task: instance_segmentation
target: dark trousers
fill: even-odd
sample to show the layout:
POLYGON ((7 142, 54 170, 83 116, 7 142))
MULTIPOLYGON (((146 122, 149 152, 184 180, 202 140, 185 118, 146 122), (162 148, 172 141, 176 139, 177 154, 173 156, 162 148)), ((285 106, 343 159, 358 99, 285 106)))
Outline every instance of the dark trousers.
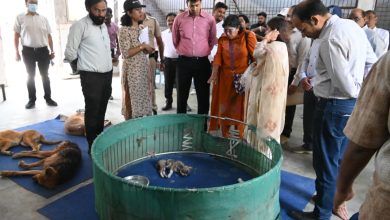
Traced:
POLYGON ((164 70, 165 85, 164 86, 164 94, 166 99, 166 103, 168 104, 172 104, 173 100, 172 96, 174 84, 175 84, 176 76, 177 58, 169 58, 165 57, 164 62, 165 69, 164 70))
MULTIPOLYGON (((284 128, 281 134, 287 137, 290 137, 292 130, 293 122, 296 109, 296 108, 295 104, 294 106, 287 106, 286 108, 285 117, 285 121, 284 128)), ((295 72, 296 74, 296 70, 297 69, 293 68, 290 70, 288 82, 288 86, 290 85, 294 78, 295 72)))
POLYGON ((339 99, 325 99, 319 98, 316 107, 314 115, 313 138, 313 165, 316 175, 315 185, 318 197, 316 198, 314 213, 319 216, 319 219, 330 219, 332 214, 333 200, 336 188, 336 180, 339 172, 339 168, 348 140, 346 136, 344 135, 343 130, 351 114, 356 102, 356 99, 341 100, 339 99))
POLYGON ((35 75, 36 69, 36 65, 37 63, 41 77, 44 90, 44 97, 47 101, 47 99, 51 99, 51 95, 50 80, 48 75, 48 71, 50 62, 50 56, 49 51, 47 47, 34 48, 23 46, 22 52, 23 60, 25 64, 28 75, 27 85, 29 97, 29 101, 35 101, 36 99, 35 75))
POLYGON ((309 90, 311 91, 304 91, 304 95, 303 116, 303 129, 304 133, 303 140, 304 144, 311 148, 312 150, 313 142, 313 118, 317 99, 314 94, 313 90, 309 90))
POLYGON ((191 86, 192 78, 194 78, 194 83, 197 97, 198 107, 198 114, 208 114, 209 110, 209 106, 210 86, 207 82, 211 74, 211 66, 209 61, 207 57, 196 58, 192 57, 185 57, 181 56, 178 58, 177 71, 177 113, 186 113, 187 102, 191 86))
POLYGON ((91 149, 94 139, 103 131, 104 127, 104 120, 107 107, 108 101, 111 95, 112 89, 111 85, 112 81, 112 70, 106 73, 100 73, 94 72, 80 71, 80 76, 82 89, 85 101, 85 121, 86 135, 89 146, 89 150, 91 149))

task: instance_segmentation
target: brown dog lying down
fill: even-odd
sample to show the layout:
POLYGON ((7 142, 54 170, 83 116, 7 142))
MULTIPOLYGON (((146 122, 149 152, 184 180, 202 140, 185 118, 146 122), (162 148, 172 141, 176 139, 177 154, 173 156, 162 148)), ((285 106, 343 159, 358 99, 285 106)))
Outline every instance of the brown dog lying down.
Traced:
MULTIPOLYGON (((84 111, 82 110, 78 110, 75 112, 77 113, 70 116, 60 115, 60 119, 64 121, 64 129, 65 133, 72 135, 81 136, 85 136, 85 132, 84 115, 84 111)), ((105 120, 104 124, 104 128, 112 124, 111 123, 109 120, 105 120)))
POLYGON ((49 144, 57 144, 61 142, 62 141, 50 141, 46 140, 42 134, 35 130, 28 130, 20 132, 12 130, 7 130, 3 131, 0 131, 0 153, 8 155, 12 155, 12 152, 8 150, 12 147, 20 145, 28 147, 28 146, 32 148, 33 151, 39 151, 41 146, 42 145, 38 143, 49 144))
POLYGON ((32 175, 34 180, 43 186, 50 189, 70 179, 76 172, 81 162, 81 151, 77 144, 67 141, 65 141, 60 144, 53 150, 49 151, 23 151, 19 153, 14 154, 12 158, 31 157, 42 158, 42 160, 29 164, 25 163, 22 159, 19 163, 19 167, 26 169, 29 169, 33 167, 42 166, 42 170, 9 171, 1 171, 0 174, 1 176, 6 177, 28 175, 32 175))

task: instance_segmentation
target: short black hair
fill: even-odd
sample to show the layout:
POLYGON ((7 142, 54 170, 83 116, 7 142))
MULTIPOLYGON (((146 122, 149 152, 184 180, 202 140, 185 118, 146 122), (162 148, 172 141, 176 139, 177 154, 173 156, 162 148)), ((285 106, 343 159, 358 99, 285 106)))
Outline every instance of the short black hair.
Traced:
POLYGON ((236 27, 240 29, 240 31, 243 30, 243 29, 240 24, 239 17, 236 15, 232 14, 230 15, 229 15, 224 19, 223 28, 228 27, 236 27))
POLYGON ((244 14, 240 14, 239 16, 238 14, 238 17, 242 17, 244 19, 245 23, 249 24, 250 22, 248 17, 244 14))
POLYGON ((267 18, 267 13, 265 12, 261 12, 256 15, 258 16, 262 16, 266 18, 267 18))
POLYGON ((189 1, 190 2, 194 3, 198 1, 202 2, 201 1, 203 0, 186 0, 187 5, 189 1))
POLYGON ((225 3, 221 2, 217 2, 219 3, 216 3, 213 9, 213 11, 217 10, 219 8, 224 8, 226 11, 228 8, 228 7, 225 3))
POLYGON ((327 8, 322 2, 321 0, 305 0, 297 5, 294 9, 293 11, 293 15, 297 16, 301 21, 306 22, 310 21, 312 16, 318 15, 323 16, 324 16, 329 12, 327 8))
MULTIPOLYGON (((267 22, 267 26, 272 30, 278 30, 280 32, 286 32, 290 30, 290 28, 289 24, 283 17, 277 16, 272 18, 267 22)), ((277 41, 282 41, 279 34, 277 41)))
POLYGON ((109 6, 108 8, 107 6, 106 13, 108 13, 112 14, 112 10, 109 6))
POLYGON ((105 0, 85 0, 85 6, 87 11, 94 5, 98 3, 104 1, 107 5, 107 1, 105 0))
POLYGON ((371 10, 367 10, 366 12, 365 10, 365 15, 372 14, 376 16, 376 15, 375 11, 371 10))
POLYGON ((279 31, 287 31, 289 29, 289 25, 287 21, 283 18, 279 16, 277 16, 272 18, 267 22, 267 26, 272 30, 276 30, 275 29, 279 31))
POLYGON ((166 16, 166 19, 171 16, 176 17, 176 13, 170 12, 172 13, 168 13, 166 16))

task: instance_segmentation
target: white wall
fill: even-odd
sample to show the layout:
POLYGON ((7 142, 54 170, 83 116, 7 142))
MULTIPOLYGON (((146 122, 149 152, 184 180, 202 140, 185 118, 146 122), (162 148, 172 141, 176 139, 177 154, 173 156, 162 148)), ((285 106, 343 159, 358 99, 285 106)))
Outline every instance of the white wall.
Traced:
POLYGON ((360 8, 364 10, 373 10, 375 6, 376 0, 359 0, 358 3, 358 8, 360 8))

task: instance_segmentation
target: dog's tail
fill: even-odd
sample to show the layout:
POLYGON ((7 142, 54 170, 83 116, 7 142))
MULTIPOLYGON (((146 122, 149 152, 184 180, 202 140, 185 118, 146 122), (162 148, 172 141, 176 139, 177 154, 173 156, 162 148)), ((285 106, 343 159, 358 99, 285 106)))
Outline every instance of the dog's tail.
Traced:
POLYGON ((43 134, 40 139, 40 141, 41 143, 50 145, 57 144, 61 143, 63 141, 52 141, 46 140, 43 136, 43 134))

